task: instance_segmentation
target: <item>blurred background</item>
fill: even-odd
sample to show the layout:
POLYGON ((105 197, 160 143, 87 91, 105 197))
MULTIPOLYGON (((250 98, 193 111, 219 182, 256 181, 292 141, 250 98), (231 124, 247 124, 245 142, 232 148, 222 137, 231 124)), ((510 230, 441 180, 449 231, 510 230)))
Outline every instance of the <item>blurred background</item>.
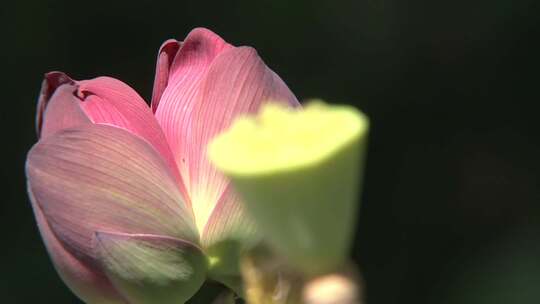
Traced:
POLYGON ((281 76, 300 99, 319 96, 331 102, 353 104, 367 113, 372 121, 368 159, 353 258, 360 266, 366 283, 368 303, 476 303, 540 303, 540 161, 540 145, 536 106, 539 101, 539 48, 536 41, 540 35, 539 2, 533 0, 435 1, 362 0, 352 1, 321 0, 205 1, 5 1, 0 8, 3 108, 0 118, 3 125, 1 225, 2 237, 0 288, 3 303, 79 303, 59 279, 49 260, 37 230, 25 189, 24 163, 27 152, 36 140, 34 129, 35 106, 43 74, 51 70, 63 70, 78 80, 107 74, 127 82, 148 100, 151 94, 156 53, 161 43, 171 36, 180 40, 195 26, 209 27, 234 45, 253 45, 269 66, 281 76))

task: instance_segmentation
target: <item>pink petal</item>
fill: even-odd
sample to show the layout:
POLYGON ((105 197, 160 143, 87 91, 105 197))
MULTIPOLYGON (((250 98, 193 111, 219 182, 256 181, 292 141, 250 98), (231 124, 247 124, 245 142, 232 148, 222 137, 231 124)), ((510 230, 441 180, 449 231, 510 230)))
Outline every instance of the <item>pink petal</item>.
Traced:
POLYGON ((109 77, 99 77, 94 79, 81 81, 79 83, 79 88, 77 93, 83 101, 81 106, 94 123, 108 124, 129 130, 130 132, 143 138, 154 146, 172 168, 176 165, 173 156, 163 133, 151 110, 145 102, 132 88, 120 81, 109 77))
POLYGON ((59 275, 66 284, 79 298, 88 303, 126 303, 117 292, 108 279, 99 269, 90 267, 77 259, 64 248, 52 231, 32 193, 31 189, 29 189, 29 194, 32 205, 38 226, 48 252, 59 275))
MULTIPOLYGON (((202 79, 215 57, 221 52, 232 47, 215 34, 208 30, 199 28, 191 31, 182 44, 168 71, 168 76, 167 85, 162 92, 154 90, 154 96, 160 95, 159 108, 157 102, 153 104, 156 118, 160 124, 166 136, 172 151, 184 143, 178 141, 177 131, 179 122, 184 118, 184 112, 190 112, 193 105, 191 101, 197 92, 200 83, 202 79)), ((166 73, 159 68, 156 77, 160 83, 164 81, 160 75, 166 73)), ((176 162, 181 162, 184 160, 177 154, 175 157, 176 162)), ((172 47, 166 43, 161 50, 167 50, 172 47)), ((156 84, 157 88, 162 86, 160 84, 156 84)))
POLYGON ((198 239, 191 212, 183 200, 170 168, 154 148, 145 141, 120 128, 102 125, 90 125, 60 131, 39 142, 29 152, 26 169, 30 188, 37 202, 52 230, 65 247, 75 256, 91 264, 96 263, 92 250, 92 243, 95 231, 156 234, 180 238, 197 243, 198 239))
POLYGON ((168 40, 162 46, 158 58, 152 103, 152 108, 157 116, 175 116, 178 111, 184 106, 184 100, 191 98, 194 94, 201 79, 216 56, 223 51, 232 47, 214 33, 206 29, 200 28, 196 28, 190 32, 183 43, 177 49, 174 40, 168 40), (169 91, 165 96, 162 94, 169 91))
POLYGON ((40 137, 43 120, 44 112, 48 104, 51 97, 55 92, 57 88, 64 84, 74 84, 74 81, 70 77, 63 73, 58 71, 54 71, 45 74, 40 93, 38 101, 37 109, 36 122, 36 127, 38 136, 40 137))
POLYGON ((156 117, 162 126, 166 135, 176 160, 185 185, 189 193, 198 226, 201 232, 215 205, 228 185, 226 179, 221 176, 209 162, 206 157, 206 146, 211 138, 229 126, 236 117, 243 114, 256 112, 263 103, 269 100, 276 100, 294 105, 299 105, 295 97, 280 78, 264 64, 253 48, 246 47, 227 49, 216 57, 198 85, 189 95, 173 86, 169 85, 163 94, 163 101, 156 113, 156 117), (173 104, 169 100, 175 100, 176 107, 166 107, 173 104))
MULTIPOLYGON (((232 189, 231 185, 228 186, 218 201, 210 217, 207 222, 201 237, 202 245, 207 248, 224 241, 231 240, 246 241, 255 241, 257 234, 256 225, 252 219, 246 214, 238 196, 232 189)), ((247 247, 253 244, 245 243, 242 246, 247 247)))
POLYGON ((162 156, 173 169, 178 183, 181 183, 176 171, 176 164, 164 135, 152 112, 145 102, 132 88, 120 81, 109 77, 99 77, 91 80, 75 81, 60 72, 46 74, 38 107, 44 108, 38 112, 38 121, 43 121, 41 135, 45 137, 65 128, 77 126, 83 123, 91 122, 99 124, 107 124, 128 130, 132 133, 148 141, 162 156))
POLYGON ((206 277, 206 259, 201 249, 191 243, 175 238, 154 235, 124 234, 97 232, 95 250, 108 276, 115 286, 132 304, 143 303, 184 303, 196 293, 203 283, 206 277))
POLYGON ((260 240, 259 234, 257 232, 255 223, 246 213, 238 197, 230 185, 225 191, 217 203, 210 217, 207 222, 201 237, 202 246, 204 247, 209 259, 215 261, 210 266, 209 273, 209 277, 226 285, 236 290, 240 281, 239 264, 242 252, 246 249, 251 247, 260 240))
POLYGON ((159 50, 157 62, 156 67, 156 71, 154 83, 153 93, 151 103, 152 112, 156 111, 163 92, 167 86, 169 78, 170 68, 175 57, 182 43, 173 39, 169 39, 163 43, 159 50))
POLYGON ((202 28, 194 28, 187 36, 172 63, 169 74, 170 76, 170 80, 179 81, 179 78, 187 78, 192 77, 193 72, 197 72, 199 68, 207 69, 209 65, 218 54, 233 47, 220 37, 208 29, 202 28))
MULTIPOLYGON (((64 129, 91 124, 90 120, 83 110, 80 108, 78 99, 74 95, 76 88, 75 84, 65 83, 56 88, 50 99, 43 103, 46 107, 43 112, 41 125, 39 126, 41 139, 44 139, 64 129)), ((37 117, 41 117, 39 113, 37 117)))

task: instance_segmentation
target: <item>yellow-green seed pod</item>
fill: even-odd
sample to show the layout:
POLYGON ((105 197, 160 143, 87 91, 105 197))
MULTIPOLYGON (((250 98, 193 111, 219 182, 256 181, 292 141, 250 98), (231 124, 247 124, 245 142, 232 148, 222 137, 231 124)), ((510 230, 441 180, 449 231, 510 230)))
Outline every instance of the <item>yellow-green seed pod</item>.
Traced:
POLYGON ((230 178, 236 191, 243 197, 246 207, 271 245, 295 267, 308 274, 316 274, 330 271, 342 264, 349 253, 357 210, 359 189, 369 123, 367 117, 353 107, 328 105, 316 100, 302 109, 290 109, 271 103, 264 107, 256 117, 244 117, 237 120, 230 129, 216 137, 209 147, 209 156, 215 166, 230 178))

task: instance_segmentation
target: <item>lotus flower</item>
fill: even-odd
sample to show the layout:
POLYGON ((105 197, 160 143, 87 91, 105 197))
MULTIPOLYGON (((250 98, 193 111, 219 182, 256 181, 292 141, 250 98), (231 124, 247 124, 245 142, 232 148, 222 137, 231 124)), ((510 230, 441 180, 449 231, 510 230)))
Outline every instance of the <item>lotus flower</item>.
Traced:
POLYGON ((226 179, 206 159, 206 145, 213 136, 229 126, 237 116, 254 112, 268 100, 279 100, 294 107, 299 103, 282 80, 264 64, 251 47, 234 47, 209 30, 196 28, 182 42, 167 40, 159 51, 151 107, 129 86, 118 80, 106 76, 77 82, 61 72, 51 72, 45 76, 38 104, 37 125, 39 140, 29 153, 26 166, 29 194, 40 231, 55 267, 67 285, 86 303, 178 303, 189 299, 208 276, 227 282, 227 277, 235 275, 234 258, 240 247, 257 240, 256 230, 226 179))

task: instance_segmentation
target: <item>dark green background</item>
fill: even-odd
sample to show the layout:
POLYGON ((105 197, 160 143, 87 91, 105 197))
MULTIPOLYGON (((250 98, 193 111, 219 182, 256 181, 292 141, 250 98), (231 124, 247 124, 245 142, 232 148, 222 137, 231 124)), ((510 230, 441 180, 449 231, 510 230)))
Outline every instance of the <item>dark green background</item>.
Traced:
POLYGON ((41 242, 25 192, 24 164, 26 153, 35 141, 34 126, 35 105, 43 73, 50 70, 63 70, 78 79, 109 75, 127 82, 146 98, 150 96, 157 48, 170 36, 181 40, 194 26, 206 26, 233 44, 254 46, 269 66, 283 78, 300 99, 321 97, 333 102, 355 104, 371 117, 372 127, 365 183, 354 254, 366 281, 368 303, 377 303, 540 303, 540 168, 537 112, 540 59, 536 40, 540 35, 539 3, 533 0, 447 1, 410 0, 309 1, 279 0, 255 1, 40 1, 2 2, 0 20, 2 67, 2 169, 0 303, 78 303, 56 275, 41 242))

